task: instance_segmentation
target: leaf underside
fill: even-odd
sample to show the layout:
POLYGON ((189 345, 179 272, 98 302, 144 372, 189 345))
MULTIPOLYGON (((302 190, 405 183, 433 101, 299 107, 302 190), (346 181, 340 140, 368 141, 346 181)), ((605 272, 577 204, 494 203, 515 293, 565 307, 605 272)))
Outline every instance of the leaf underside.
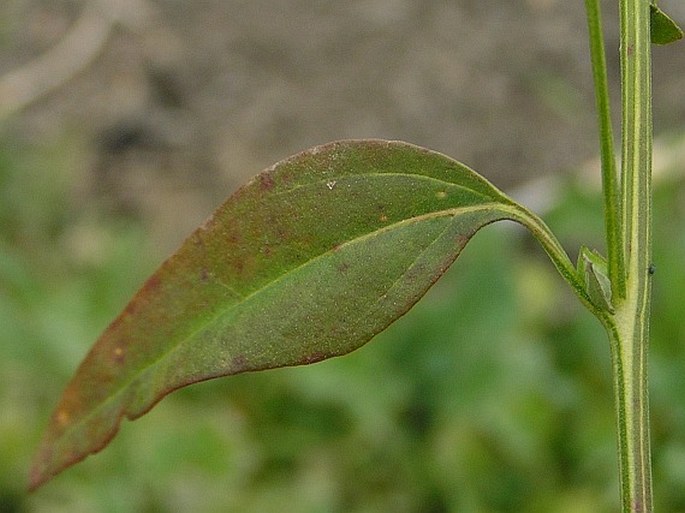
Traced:
POLYGON ((461 164, 442 155, 406 143, 370 140, 337 142, 312 149, 276 164, 236 192, 163 263, 97 341, 68 385, 52 417, 31 469, 30 488, 35 489, 60 471, 105 447, 116 433, 123 417, 135 420, 171 391, 195 382, 250 371, 310 363, 354 351, 410 309, 455 260, 468 241, 482 226, 510 216, 513 203, 484 179, 461 164))

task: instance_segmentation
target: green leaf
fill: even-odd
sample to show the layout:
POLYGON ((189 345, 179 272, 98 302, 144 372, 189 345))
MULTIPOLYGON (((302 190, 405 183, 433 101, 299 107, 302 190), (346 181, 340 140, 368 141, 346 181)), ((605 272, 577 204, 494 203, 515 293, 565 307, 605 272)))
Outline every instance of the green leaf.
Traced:
POLYGON ((683 38, 683 32, 676 22, 660 9, 656 4, 652 3, 650 7, 651 42, 654 44, 665 45, 674 42, 683 38))
POLYGON ((354 351, 410 309, 454 261, 468 241, 482 227, 497 220, 512 219, 527 225, 542 243, 558 267, 580 295, 585 294, 574 268, 544 224, 467 167, 442 155, 409 144, 383 141, 346 141, 317 147, 276 164, 236 192, 163 263, 94 345, 69 384, 52 417, 31 469, 30 485, 33 489, 70 465, 103 448, 116 433, 123 417, 135 420, 171 391, 195 382, 250 371, 310 363, 354 351))

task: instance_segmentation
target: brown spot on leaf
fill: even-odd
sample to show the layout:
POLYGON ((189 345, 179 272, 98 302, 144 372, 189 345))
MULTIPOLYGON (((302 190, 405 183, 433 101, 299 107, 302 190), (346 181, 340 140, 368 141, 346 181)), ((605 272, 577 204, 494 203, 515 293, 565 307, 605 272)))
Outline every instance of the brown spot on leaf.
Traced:
POLYGON ((156 274, 152 276, 148 279, 148 280, 144 285, 142 291, 144 293, 153 291, 160 287, 161 282, 160 277, 156 274))
POLYGON ((134 316, 140 305, 139 298, 144 298, 150 294, 154 293, 161 285, 161 278, 156 274, 154 274, 146 281, 140 291, 136 295, 133 300, 130 301, 117 319, 113 323, 113 325, 118 324, 126 317, 134 316))
POLYGON ((317 351, 303 357, 299 364, 304 365, 316 363, 323 360, 327 358, 327 355, 323 352, 317 351))
POLYGON ((231 231, 230 231, 226 237, 226 239, 229 243, 234 244, 238 244, 242 241, 241 237, 237 231, 233 230, 231 231))
POLYGON ((204 241, 202 237, 200 235, 198 231, 195 231, 192 236, 192 240, 195 246, 202 246, 204 245, 204 241))
POLYGON ((56 414, 55 418, 57 423, 60 427, 63 427, 68 424, 68 423, 70 419, 70 415, 67 411, 63 410, 59 410, 56 414))
POLYGON ((459 234, 455 238, 455 243, 458 247, 462 247, 466 245, 468 242, 470 238, 464 235, 459 234))
POLYGON ((274 181, 270 173, 264 173, 259 176, 260 188, 263 190, 268 190, 272 189, 274 185, 274 181))
POLYGON ((122 347, 118 346, 116 347, 115 347, 112 353, 114 361, 118 364, 122 364, 124 361, 124 350, 122 347))
POLYGON ((242 372, 249 370, 249 364, 247 358, 243 355, 238 355, 232 359, 231 364, 231 372, 236 374, 242 372))
POLYGON ((111 330, 114 325, 118 325, 122 323, 124 319, 130 317, 134 315, 138 309, 138 304, 135 299, 140 296, 144 294, 142 290, 134 297, 134 299, 128 303, 118 318, 114 321, 110 327, 111 330))

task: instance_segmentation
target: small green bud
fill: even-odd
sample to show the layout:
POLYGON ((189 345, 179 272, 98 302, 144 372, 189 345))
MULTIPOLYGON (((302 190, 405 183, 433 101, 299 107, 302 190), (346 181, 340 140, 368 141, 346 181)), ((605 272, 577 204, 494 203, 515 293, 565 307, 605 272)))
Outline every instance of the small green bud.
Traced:
POLYGON ((586 291, 594 303, 598 306, 602 307, 607 311, 614 313, 614 308, 612 302, 611 282, 608 276, 607 261, 602 255, 595 251, 584 246, 580 249, 577 266, 579 274, 583 277, 586 291))

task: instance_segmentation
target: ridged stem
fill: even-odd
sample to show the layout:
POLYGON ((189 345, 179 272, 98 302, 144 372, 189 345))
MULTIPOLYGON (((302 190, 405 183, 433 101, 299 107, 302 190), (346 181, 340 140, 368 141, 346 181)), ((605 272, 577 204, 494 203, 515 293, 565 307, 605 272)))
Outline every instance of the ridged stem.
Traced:
POLYGON ((652 200, 651 179, 652 144, 651 78, 650 8, 648 0, 619 0, 620 12, 622 128, 622 192, 621 196, 623 253, 626 264, 626 295, 616 303, 615 332, 611 334, 619 436, 619 456, 622 498, 622 512, 627 513, 652 513, 652 490, 649 421, 647 367, 651 286, 651 204, 652 200))

